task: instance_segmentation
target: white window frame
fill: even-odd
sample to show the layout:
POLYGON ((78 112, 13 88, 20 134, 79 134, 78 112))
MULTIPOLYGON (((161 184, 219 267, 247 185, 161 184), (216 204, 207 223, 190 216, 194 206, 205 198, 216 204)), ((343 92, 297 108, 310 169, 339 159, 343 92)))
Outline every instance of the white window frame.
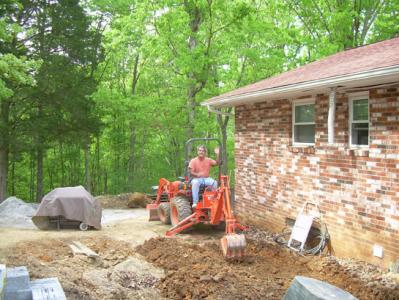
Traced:
POLYGON ((354 149, 359 148, 369 148, 370 142, 370 110, 369 91, 365 92, 351 93, 348 98, 349 100, 349 147, 354 149), (367 99, 368 103, 368 126, 369 124, 368 131, 368 143, 369 144, 365 145, 352 144, 352 123, 366 123, 363 121, 353 121, 353 102, 357 100, 363 100, 367 99))
POLYGON ((307 105, 311 104, 315 105, 315 99, 313 98, 307 98, 305 99, 295 100, 293 101, 292 110, 292 145, 295 146, 313 146, 316 144, 314 143, 303 143, 295 142, 295 125, 315 125, 316 117, 316 109, 315 112, 315 118, 314 122, 308 122, 295 124, 295 108, 298 106, 307 105))

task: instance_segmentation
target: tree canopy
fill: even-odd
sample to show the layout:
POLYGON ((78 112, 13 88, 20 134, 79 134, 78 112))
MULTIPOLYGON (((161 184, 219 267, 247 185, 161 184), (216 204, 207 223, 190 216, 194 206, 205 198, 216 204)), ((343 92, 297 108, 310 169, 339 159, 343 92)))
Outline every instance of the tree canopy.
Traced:
POLYGON ((399 33, 399 3, 392 0, 337 0, 271 1, 249 0, 232 1, 212 0, 151 1, 61 0, 5 0, 0 6, 0 201, 12 194, 26 200, 40 200, 43 194, 56 187, 82 184, 94 194, 147 191, 162 177, 174 179, 184 173, 184 145, 186 140, 193 137, 217 137, 223 142, 223 172, 230 174, 234 167, 234 148, 232 108, 221 110, 219 114, 211 114, 199 104, 205 99, 288 70, 343 50, 394 37, 399 33))

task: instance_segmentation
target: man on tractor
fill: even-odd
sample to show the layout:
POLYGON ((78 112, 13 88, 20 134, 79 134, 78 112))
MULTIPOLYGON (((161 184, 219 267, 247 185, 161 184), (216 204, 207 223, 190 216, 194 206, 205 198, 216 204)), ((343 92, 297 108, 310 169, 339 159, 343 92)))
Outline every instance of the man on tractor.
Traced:
POLYGON ((245 234, 237 234, 237 230, 243 231, 247 228, 241 225, 235 217, 233 212, 230 194, 229 177, 221 174, 221 167, 223 163, 220 159, 220 148, 215 148, 216 161, 206 157, 206 147, 202 145, 197 148, 198 156, 189 162, 190 145, 194 142, 203 141, 216 141, 221 146, 220 140, 213 138, 192 138, 185 143, 185 181, 175 181, 171 182, 164 178, 160 178, 158 187, 157 196, 153 203, 146 205, 149 212, 150 221, 160 220, 164 224, 172 224, 172 227, 164 234, 169 237, 173 236, 197 224, 201 223, 211 225, 225 224, 225 235, 221 240, 221 248, 225 258, 238 258, 243 257, 246 244, 245 234), (213 179, 209 177, 211 167, 219 165, 219 174, 218 176, 219 184, 213 179), (214 188, 214 190, 205 189, 199 203, 199 191, 202 184, 214 188), (191 177, 191 187, 187 177, 191 177), (190 202, 194 204, 195 209, 192 209, 190 202))
POLYGON ((206 157, 207 149, 204 145, 197 146, 197 157, 192 159, 189 164, 189 170, 190 174, 193 178, 191 182, 192 188, 192 195, 193 203, 192 208, 196 208, 197 204, 199 200, 199 194, 200 186, 209 187, 210 185, 213 189, 217 189, 217 181, 210 177, 209 176, 211 167, 216 166, 220 164, 220 151, 219 147, 215 147, 214 151, 216 155, 216 161, 210 158, 206 157))

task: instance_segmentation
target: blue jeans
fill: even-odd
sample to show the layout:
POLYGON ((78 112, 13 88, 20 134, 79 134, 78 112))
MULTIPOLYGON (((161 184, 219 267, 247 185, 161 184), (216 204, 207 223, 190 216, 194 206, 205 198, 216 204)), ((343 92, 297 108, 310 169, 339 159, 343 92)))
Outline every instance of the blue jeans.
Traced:
POLYGON ((201 185, 208 187, 211 186, 215 189, 217 188, 217 181, 210 177, 206 178, 195 178, 191 180, 192 189, 193 205, 195 205, 198 203, 199 199, 199 190, 201 185))

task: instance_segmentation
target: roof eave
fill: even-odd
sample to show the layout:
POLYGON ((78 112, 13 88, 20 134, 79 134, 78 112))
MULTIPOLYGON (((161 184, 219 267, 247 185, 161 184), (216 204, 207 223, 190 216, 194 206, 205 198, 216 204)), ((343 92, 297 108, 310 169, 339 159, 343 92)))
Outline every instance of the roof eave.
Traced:
POLYGON ((265 101, 272 97, 275 98, 281 96, 281 98, 288 94, 305 91, 312 89, 320 89, 339 86, 352 82, 360 83, 372 80, 380 79, 391 79, 396 76, 395 80, 399 80, 399 65, 387 67, 357 73, 332 77, 310 81, 294 84, 272 88, 233 96, 229 96, 213 100, 211 99, 200 104, 203 106, 222 107, 237 106, 235 105, 249 104, 261 101, 265 101))

